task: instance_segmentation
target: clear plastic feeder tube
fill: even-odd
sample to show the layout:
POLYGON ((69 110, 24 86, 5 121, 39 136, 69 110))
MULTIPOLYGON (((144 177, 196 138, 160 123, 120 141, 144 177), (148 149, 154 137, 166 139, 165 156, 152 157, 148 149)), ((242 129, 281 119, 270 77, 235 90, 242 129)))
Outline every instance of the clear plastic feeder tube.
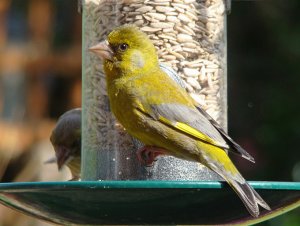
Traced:
POLYGON ((83 137, 82 180, 218 180, 218 176, 200 164, 169 157, 159 157, 152 167, 143 167, 136 158, 136 150, 140 145, 132 139, 115 119, 110 111, 106 88, 106 81, 99 58, 88 52, 89 47, 106 38, 110 31, 123 24, 134 24, 147 34, 155 46, 161 63, 173 68, 182 79, 187 91, 202 107, 209 114, 227 130, 227 67, 226 16, 224 0, 154 0, 134 1, 126 0, 122 1, 112 0, 86 0, 83 4, 83 130, 83 137))

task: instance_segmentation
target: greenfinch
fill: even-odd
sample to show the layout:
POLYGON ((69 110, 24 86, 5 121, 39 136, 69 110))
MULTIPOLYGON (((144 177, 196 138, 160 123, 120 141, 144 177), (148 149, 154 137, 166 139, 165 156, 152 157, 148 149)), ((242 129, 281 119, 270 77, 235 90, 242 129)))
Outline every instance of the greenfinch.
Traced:
POLYGON ((149 38, 134 25, 124 25, 113 30, 108 36, 106 40, 89 49, 103 60, 103 68, 106 76, 107 88, 111 109, 118 121, 122 124, 129 134, 143 142, 146 146, 139 151, 138 155, 141 160, 145 154, 149 163, 157 156, 163 154, 172 156, 187 160, 199 162, 218 174, 230 185, 240 198, 252 216, 256 217, 260 214, 259 206, 269 210, 269 206, 251 186, 245 180, 231 161, 226 151, 231 151, 253 162, 255 161, 249 154, 228 136, 225 132, 185 91, 160 68, 156 50, 149 38))
POLYGON ((81 160, 81 108, 77 108, 68 111, 61 115, 52 132, 50 139, 55 151, 57 164, 59 171, 65 165, 69 166, 72 176, 72 180, 80 180, 81 160))

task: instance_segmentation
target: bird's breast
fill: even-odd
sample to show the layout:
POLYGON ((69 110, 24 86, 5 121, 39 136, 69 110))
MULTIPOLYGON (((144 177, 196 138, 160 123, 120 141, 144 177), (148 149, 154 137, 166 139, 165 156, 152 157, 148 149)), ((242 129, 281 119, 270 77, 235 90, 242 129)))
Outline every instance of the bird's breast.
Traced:
POLYGON ((126 88, 122 87, 121 88, 113 87, 109 92, 109 96, 111 107, 111 109, 113 113, 117 119, 125 128, 125 129, 130 130, 136 129, 135 126, 136 123, 139 119, 136 113, 135 106, 135 98, 126 88))

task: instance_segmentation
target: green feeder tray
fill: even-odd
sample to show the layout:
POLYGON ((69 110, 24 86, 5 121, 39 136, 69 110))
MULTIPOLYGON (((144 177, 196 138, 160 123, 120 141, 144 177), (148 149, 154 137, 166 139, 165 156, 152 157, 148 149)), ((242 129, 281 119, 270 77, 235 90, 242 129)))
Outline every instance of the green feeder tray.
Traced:
POLYGON ((195 182, 179 181, 80 181, 78 182, 40 182, 6 183, 0 184, 0 202, 4 205, 32 216, 52 223, 69 225, 74 224, 87 225, 134 224, 138 225, 149 224, 169 225, 174 224, 195 224, 199 225, 226 224, 234 225, 243 224, 254 224, 274 217, 300 206, 300 183, 286 182, 249 182, 261 195, 271 207, 272 211, 261 210, 261 214, 257 219, 250 216, 238 197, 226 183, 220 182, 209 182, 199 181, 195 182))

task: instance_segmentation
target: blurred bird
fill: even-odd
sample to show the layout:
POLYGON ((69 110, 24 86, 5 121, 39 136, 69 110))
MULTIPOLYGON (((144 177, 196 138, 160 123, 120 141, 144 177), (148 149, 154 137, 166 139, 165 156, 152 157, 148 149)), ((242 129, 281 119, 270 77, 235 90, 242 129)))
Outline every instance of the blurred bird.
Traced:
POLYGON ((106 77, 108 94, 112 111, 118 120, 130 134, 143 142, 146 146, 138 151, 138 156, 141 161, 146 155, 146 163, 153 161, 159 154, 165 154, 188 160, 199 162, 223 177, 243 201, 250 214, 256 218, 259 214, 259 205, 266 209, 271 210, 268 205, 245 180, 238 171, 228 156, 225 150, 231 151, 254 163, 254 159, 249 154, 229 137, 225 132, 190 96, 159 67, 157 54, 154 46, 146 35, 133 25, 124 25, 112 31, 106 40, 89 49, 95 53, 104 61, 103 66, 106 77))
MULTIPOLYGON (((81 160, 81 108, 76 108, 66 112, 59 118, 57 123, 51 134, 50 140, 54 148, 56 156, 57 165, 59 170, 65 165, 68 166, 72 174, 72 180, 80 180, 81 160)), ((50 162, 51 160, 46 161, 50 162)))

